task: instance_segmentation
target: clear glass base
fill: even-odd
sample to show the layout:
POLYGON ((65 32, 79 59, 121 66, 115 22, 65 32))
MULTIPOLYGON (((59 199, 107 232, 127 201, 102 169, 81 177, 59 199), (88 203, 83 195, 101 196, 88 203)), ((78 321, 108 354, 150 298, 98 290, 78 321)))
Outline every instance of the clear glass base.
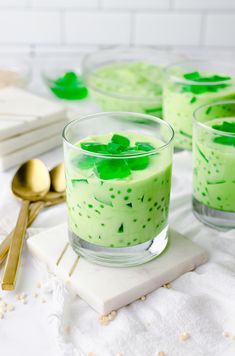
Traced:
POLYGON ((183 148, 174 147, 174 154, 180 153, 184 151, 186 150, 183 148))
POLYGON ((88 260, 93 263, 111 267, 126 267, 139 265, 147 262, 153 259, 161 254, 165 249, 168 243, 168 225, 154 239, 138 245, 130 247, 122 248, 112 248, 104 247, 92 244, 82 239, 73 233, 74 232, 69 231, 69 237, 70 243, 74 251, 88 260))
POLYGON ((196 217, 202 222, 207 225, 220 231, 226 231, 235 228, 235 212, 226 212, 212 208, 209 207, 203 204, 193 197, 192 203, 193 207, 193 212, 196 217))

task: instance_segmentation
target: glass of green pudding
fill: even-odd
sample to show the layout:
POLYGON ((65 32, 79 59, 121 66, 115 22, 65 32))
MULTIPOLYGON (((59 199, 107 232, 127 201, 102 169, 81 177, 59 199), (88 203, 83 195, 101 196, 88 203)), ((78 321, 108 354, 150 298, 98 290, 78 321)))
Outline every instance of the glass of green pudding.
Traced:
POLYGON ((220 102, 202 106, 196 110, 194 114, 193 137, 193 210, 195 215, 203 222, 220 230, 225 230, 235 228, 235 101, 222 101, 220 102))
POLYGON ((172 157, 174 132, 169 124, 158 118, 148 115, 138 113, 118 112, 97 113, 71 122, 65 128, 63 134, 67 192, 67 199, 70 243, 76 252, 93 262, 105 265, 121 267, 136 265, 144 263, 159 255, 167 247, 168 237, 168 217, 171 182, 172 157))
POLYGON ((163 69, 172 59, 177 60, 178 56, 157 51, 150 48, 115 48, 113 49, 104 50, 89 54, 83 59, 82 70, 84 80, 89 89, 90 96, 99 106, 104 111, 128 111, 150 114, 158 117, 162 117, 162 95, 163 69))
POLYGON ((194 61, 191 60, 172 65, 166 68, 166 79, 164 83, 163 96, 163 113, 164 119, 172 125, 175 131, 175 147, 181 149, 186 149, 191 150, 192 146, 192 124, 193 112, 199 107, 205 104, 214 103, 219 101, 235 99, 235 85, 234 81, 235 75, 235 66, 228 63, 207 61, 200 60, 194 61))

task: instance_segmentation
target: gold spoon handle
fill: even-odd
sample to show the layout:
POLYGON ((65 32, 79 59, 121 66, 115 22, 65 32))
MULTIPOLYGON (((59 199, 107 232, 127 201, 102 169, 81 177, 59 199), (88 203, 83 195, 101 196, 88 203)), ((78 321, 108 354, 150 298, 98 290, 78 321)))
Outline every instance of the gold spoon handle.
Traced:
MULTIPOLYGON (((33 203, 30 205, 29 214, 29 215, 27 223, 27 227, 29 227, 33 222, 40 212, 44 206, 45 204, 45 202, 40 201, 38 202, 33 203)), ((2 242, 0 245, 0 264, 4 261, 7 256, 7 254, 11 244, 12 237, 14 233, 15 229, 13 229, 9 234, 2 242)))
MULTIPOLYGON (((44 206, 49 207, 53 205, 56 205, 65 201, 65 196, 61 196, 57 198, 59 199, 55 199, 52 201, 46 201, 48 202, 43 201, 35 202, 30 204, 29 215, 27 226, 28 227, 30 226, 41 211, 44 206)), ((11 241, 14 232, 14 228, 2 242, 1 241, 0 248, 0 266, 6 258, 7 256, 8 251, 10 247, 11 241)))
POLYGON ((4 272, 2 283, 2 290, 13 290, 15 286, 16 277, 18 269, 22 248, 28 220, 28 213, 30 201, 26 200, 22 202, 22 206, 20 211, 15 229, 12 237, 9 251, 4 272))
POLYGON ((52 206, 65 202, 66 198, 65 199, 65 195, 61 195, 56 199, 54 199, 50 201, 45 201, 45 207, 49 207, 52 206))

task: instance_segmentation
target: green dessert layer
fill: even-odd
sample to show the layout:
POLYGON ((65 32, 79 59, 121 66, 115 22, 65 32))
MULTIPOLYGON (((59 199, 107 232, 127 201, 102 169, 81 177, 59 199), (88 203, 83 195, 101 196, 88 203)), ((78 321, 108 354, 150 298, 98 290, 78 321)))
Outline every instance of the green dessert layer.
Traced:
POLYGON ((128 111, 145 113, 157 116, 161 116, 162 110, 162 105, 161 101, 163 72, 161 67, 143 62, 136 62, 126 63, 116 63, 104 66, 98 69, 89 76, 88 83, 91 95, 104 111, 128 111))
MULTIPOLYGON (((192 124, 193 114, 196 109, 197 108, 203 105, 221 101, 235 99, 235 87, 234 83, 231 83, 231 77, 221 74, 192 72, 179 75, 177 75, 178 81, 168 80, 164 87, 163 95, 164 119, 172 125, 175 131, 175 147, 186 149, 191 149, 192 145, 192 124)), ((221 116, 227 116, 229 111, 225 108, 221 116)), ((218 117, 214 109, 213 113, 214 117, 218 117)), ((210 113, 208 110, 208 116, 210 113)))
POLYGON ((215 119, 204 123, 208 126, 216 130, 226 133, 234 134, 234 136, 225 136, 210 132, 205 132, 205 131, 198 133, 195 139, 194 152, 194 195, 196 199, 207 206, 218 210, 230 212, 235 212, 235 118, 225 118, 221 119, 215 119))
POLYGON ((171 155, 169 150, 155 152, 155 150, 164 143, 152 137, 129 132, 124 135, 119 133, 111 134, 89 137, 79 142, 78 146, 83 149, 82 153, 71 152, 67 158, 66 169, 67 195, 70 228, 74 234, 84 240, 97 245, 108 247, 125 247, 137 245, 152 239, 158 235, 167 225, 171 180, 171 155), (115 153, 112 158, 98 157, 86 155, 86 151, 93 154, 95 150, 102 151, 102 155, 108 154, 112 143, 119 153, 115 153), (130 152, 138 155, 131 158, 130 152), (142 153, 147 155, 138 157, 142 153), (126 153, 128 157, 122 157, 126 153), (121 154, 122 158, 117 157, 121 154))

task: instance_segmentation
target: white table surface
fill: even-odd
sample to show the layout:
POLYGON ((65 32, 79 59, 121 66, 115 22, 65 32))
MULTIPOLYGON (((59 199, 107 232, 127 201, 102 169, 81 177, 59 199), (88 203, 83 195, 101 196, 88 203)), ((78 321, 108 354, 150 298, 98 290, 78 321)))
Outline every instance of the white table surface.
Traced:
MULTIPOLYGON (((9 303, 13 303, 15 307, 15 311, 10 313, 2 320, 0 320, 0 333, 1 355, 11 356, 15 355, 24 356, 31 356, 29 355, 39 356, 43 355, 48 356, 59 356, 60 354, 52 337, 51 338, 48 316, 50 313, 50 305, 51 299, 46 296, 47 302, 43 304, 31 296, 36 292, 40 293, 41 288, 37 288, 37 284, 41 282, 42 279, 38 270, 30 259, 27 253, 24 250, 23 264, 19 276, 19 281, 15 293, 4 292, 0 291, 0 295, 5 302, 9 303), (29 294, 28 303, 24 305, 16 299, 16 294, 23 292, 29 294)), ((19 204, 11 194, 10 189, 10 184, 14 169, 0 174, 1 187, 0 194, 0 213, 1 217, 0 226, 0 238, 4 237, 10 226, 14 226, 19 208, 19 204)), ((50 217, 51 213, 55 214, 61 222, 66 220, 66 211, 65 204, 43 212, 38 218, 33 227, 44 227, 54 225, 50 223, 50 217)), ((42 156, 43 161, 50 166, 62 161, 62 153, 60 149, 56 149, 42 156)), ((0 273, 3 273, 2 267, 0 273)))
MULTIPOLYGON (((219 356, 223 355, 230 356, 235 355, 235 342, 231 336, 235 336, 235 231, 221 233, 206 227, 196 220, 191 211, 191 154, 186 152, 175 155, 174 164, 172 199, 170 219, 171 226, 202 246, 209 252, 210 258, 209 262, 195 271, 187 273, 172 283, 172 289, 161 288, 153 293, 139 306, 135 303, 129 307, 123 308, 117 318, 112 322, 112 326, 102 327, 97 331, 94 325, 98 322, 96 313, 79 301, 77 307, 83 311, 76 322, 76 326, 79 338, 73 342, 84 351, 84 355, 88 355, 88 351, 94 352, 94 356, 116 356, 119 350, 123 356, 155 356, 157 352, 162 350, 166 352, 166 356, 219 356), (190 332, 191 338, 186 343, 179 342, 178 337, 181 331, 190 332), (129 339, 120 341, 125 325, 129 334, 129 339), (102 343, 108 344, 108 339, 113 341, 106 352, 102 351, 102 343), (230 338, 222 336, 223 331, 229 332, 230 338), (145 319, 151 318, 151 323, 144 324, 145 319), (133 327, 133 316, 138 314, 133 327), (89 323, 94 323, 92 328, 86 328, 89 323), (132 344, 132 354, 127 346, 132 344), (141 351, 143 346, 145 351, 141 351)), ((51 295, 46 293, 46 288, 37 288, 37 283, 44 281, 44 273, 32 260, 28 253, 24 250, 23 262, 15 293, 4 292, 0 291, 0 296, 8 303, 14 303, 15 311, 7 313, 5 318, 0 321, 0 356, 58 356, 62 355, 71 356, 70 352, 62 353, 58 346, 55 329, 51 324, 51 315, 54 308, 51 295), (17 300, 15 294, 23 292, 29 295, 27 304, 23 304, 17 300), (40 293, 38 298, 32 297, 35 292, 40 293), (41 302, 45 299, 46 303, 41 302)), ((10 193, 10 184, 14 169, 0 174, 0 239, 4 237, 14 224, 20 205, 10 193)), ((66 221, 66 208, 65 204, 56 207, 45 209, 33 224, 33 232, 66 221)), ((41 158, 50 168, 63 160, 62 149, 57 149, 44 154, 41 158)))

